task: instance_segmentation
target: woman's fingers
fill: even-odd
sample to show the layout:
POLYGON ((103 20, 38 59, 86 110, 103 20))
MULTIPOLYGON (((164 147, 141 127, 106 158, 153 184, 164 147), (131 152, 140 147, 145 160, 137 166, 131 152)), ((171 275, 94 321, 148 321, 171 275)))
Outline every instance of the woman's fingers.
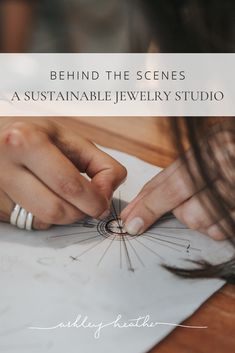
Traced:
POLYGON ((109 199, 111 199, 114 191, 121 183, 123 183, 127 175, 127 172, 124 166, 123 166, 107 154, 100 150, 92 144, 86 141, 86 147, 80 155, 82 161, 86 161, 83 163, 86 164, 85 171, 92 180, 92 184, 96 186, 101 192, 104 195, 109 199))
MULTIPOLYGON (((219 240, 225 239, 226 235, 228 236, 231 232, 231 230, 228 225, 227 219, 222 219, 221 212, 214 207, 214 197, 208 189, 203 189, 191 197, 180 203, 180 205, 171 210, 181 223, 185 224, 188 228, 193 229, 208 235, 214 239, 219 240)), ((162 210, 162 204, 157 205, 156 190, 153 190, 150 194, 146 194, 143 198, 138 201, 135 201, 135 206, 131 213, 129 214, 125 224, 127 231, 131 234, 140 234, 146 230, 160 216, 159 210, 162 210)), ((166 189, 165 191, 165 196, 168 196, 166 189)), ((165 208, 165 212, 170 210, 165 208)), ((231 210, 231 215, 235 218, 232 212, 231 210)), ((158 191, 161 186, 159 184, 158 191)), ((174 199, 171 196, 171 201, 174 199)), ((170 205, 173 205, 172 201, 170 205)), ((178 193, 180 193, 179 189, 178 193)))
POLYGON ((33 130, 32 126, 22 123, 8 132, 8 138, 4 138, 7 142, 8 146, 12 153, 15 163, 19 163, 25 166, 56 194, 60 197, 80 210, 84 213, 94 217, 100 216, 108 207, 108 201, 101 194, 96 187, 81 175, 79 171, 67 157, 52 143, 45 133, 37 130, 33 130))
POLYGON ((228 213, 227 217, 221 219, 216 222, 208 227, 204 229, 198 229, 198 231, 203 233, 209 236, 215 240, 223 240, 230 237, 234 237, 234 231, 233 226, 235 219, 235 212, 234 210, 229 212, 228 213))
POLYGON ((188 228, 197 230, 200 229, 206 229, 222 218, 220 211, 214 207, 215 201, 213 194, 207 189, 203 189, 192 197, 177 207, 172 211, 175 216, 179 219, 181 223, 185 224, 188 228))
POLYGON ((181 223, 185 224, 188 228, 196 230, 202 233, 207 235, 216 240, 220 240, 225 239, 226 235, 225 230, 220 226, 224 223, 221 219, 221 216, 219 212, 217 212, 213 206, 213 197, 208 190, 204 190, 194 196, 172 211, 173 213, 181 223))
POLYGON ((21 167, 12 166, 8 168, 8 177, 1 176, 1 184, 10 199, 33 214, 38 220, 36 223, 36 227, 42 227, 41 222, 48 224, 68 224, 84 217, 84 214, 67 202, 56 195, 27 170, 21 167))
POLYGON ((199 232, 205 235, 210 237, 215 240, 219 241, 221 240, 225 240, 228 236, 224 230, 225 229, 221 228, 220 224, 214 224, 212 225, 206 229, 201 228, 197 230, 199 232))
MULTIPOLYGON (((188 150, 183 157, 175 162, 147 183, 136 198, 130 203, 122 213, 122 219, 127 223, 135 217, 142 218, 145 224, 150 224, 162 215, 163 210, 168 211, 173 209, 205 187, 205 183, 198 168, 198 164, 192 151, 188 150), (151 198, 153 199, 153 205, 151 205, 151 198), (142 201, 143 203, 141 208, 142 201)), ((199 141, 199 145, 208 168, 208 172, 211 182, 216 182, 220 178, 227 179, 230 183, 230 190, 234 182, 234 177, 233 168, 231 168, 231 155, 234 159, 234 135, 226 131, 211 133, 209 142, 203 143, 199 141), (215 158, 220 167, 212 161, 208 148, 208 143, 212 150, 215 158), (219 148, 223 144, 224 148, 219 148), (217 143, 219 138, 220 144, 217 143)), ((221 180, 220 190, 224 197, 228 199, 228 191, 223 192, 226 182, 225 180, 221 180)))
POLYGON ((184 161, 179 159, 173 163, 167 168, 158 174, 148 182, 137 196, 123 211, 121 216, 125 224, 135 217, 140 217, 148 227, 157 219, 163 215, 164 213, 169 211, 176 207, 189 198, 196 192, 204 187, 204 183, 194 164, 194 159, 190 151, 186 153, 185 159, 187 158, 196 176, 196 183, 193 182, 184 161))
POLYGON ((97 149, 94 145, 83 139, 76 133, 78 124, 71 129, 71 121, 63 125, 47 119, 35 123, 24 119, 17 121, 11 119, 1 128, 0 144, 2 155, 0 165, 2 170, 7 170, 7 173, 0 173, 0 187, 9 195, 9 199, 14 201, 3 216, 9 221, 9 216, 16 202, 28 211, 34 214, 34 228, 47 229, 51 224, 66 224, 82 218, 87 214, 93 217, 97 218, 107 212, 113 192, 126 176, 126 169, 106 154, 97 149), (91 179, 90 181, 79 173, 84 171, 91 179))
POLYGON ((226 232, 218 225, 220 224, 213 224, 205 230, 205 234, 212 238, 212 239, 217 240, 223 240, 227 238, 226 232))
POLYGON ((53 224, 49 224, 42 221, 36 217, 34 217, 33 220, 32 229, 37 230, 45 230, 49 229, 52 225, 53 224))
MULTIPOLYGON (((15 206, 15 204, 4 191, 0 190, 0 221, 9 223, 10 221, 10 216, 12 211, 15 206)), ((50 228, 51 224, 48 224, 43 222, 39 219, 35 217, 34 216, 32 228, 34 229, 41 230, 45 230, 49 228, 50 228)))
POLYGON ((74 119, 70 119, 69 128, 66 119, 60 119, 56 118, 56 125, 58 128, 58 132, 55 140, 55 143, 62 151, 78 168, 82 172, 86 173, 91 178, 93 183, 109 198, 113 192, 124 180, 127 173, 125 168, 113 158, 97 148, 94 144, 87 140, 80 137, 79 134, 79 122, 74 119))
POLYGON ((184 164, 176 161, 177 169, 174 165, 170 167, 171 171, 169 174, 168 168, 151 180, 146 189, 144 188, 137 197, 137 200, 133 200, 127 208, 122 212, 121 217, 125 224, 127 231, 131 234, 140 234, 143 232, 165 213, 174 209, 191 197, 198 189, 204 186, 203 182, 199 179, 197 185, 194 184, 184 164))
MULTIPOLYGON (((131 234, 140 234, 166 212, 179 208, 176 213, 183 213, 183 215, 178 215, 179 218, 183 218, 183 222, 187 224, 190 228, 199 229, 199 228, 206 229, 219 217, 218 212, 214 207, 212 194, 208 196, 209 191, 199 193, 205 187, 205 183, 198 169, 194 154, 189 150, 182 159, 174 163, 146 184, 139 194, 126 208, 122 213, 121 217, 125 224, 127 231, 131 234), (195 199, 189 200, 193 195, 197 194, 202 196, 203 200, 195 199), (213 214, 208 213, 208 209, 213 214)), ((211 162, 210 155, 207 144, 201 143, 200 146, 207 165, 210 176, 210 181, 214 183, 219 191, 222 198, 227 203, 228 207, 234 207, 234 202, 230 201, 228 195, 231 189, 231 184, 232 176, 226 168, 226 177, 222 174, 218 172, 218 166, 211 162)), ((229 148, 227 139, 223 151, 218 150, 218 145, 213 151, 220 165, 222 171, 226 160, 229 148)), ((215 136, 212 135, 211 140, 215 141, 215 136)), ((233 154, 230 150, 229 155, 233 154)))
POLYGON ((14 205, 14 203, 8 196, 4 191, 0 190, 0 221, 7 222, 9 222, 10 218, 10 214, 13 209, 14 205))
POLYGON ((104 152, 97 148, 94 144, 89 141, 83 139, 70 131, 64 131, 64 137, 57 137, 57 142, 55 142, 64 154, 68 156, 81 172, 86 173, 91 179, 92 184, 96 186, 101 193, 108 199, 111 199, 113 193, 116 188, 125 180, 127 173, 126 169, 121 164, 104 152))

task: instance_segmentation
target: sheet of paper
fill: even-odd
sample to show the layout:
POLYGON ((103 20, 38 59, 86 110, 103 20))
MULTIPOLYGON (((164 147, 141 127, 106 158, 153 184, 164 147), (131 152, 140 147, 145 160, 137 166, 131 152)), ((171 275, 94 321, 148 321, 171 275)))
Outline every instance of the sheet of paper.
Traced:
MULTIPOLYGON (((188 317, 210 296, 224 284, 222 280, 187 280, 176 277, 161 267, 162 263, 188 266, 183 259, 196 259, 205 258, 216 262, 226 258, 231 250, 227 242, 218 243, 184 227, 169 215, 153 226, 149 232, 140 237, 132 237, 118 233, 119 226, 115 219, 124 205, 133 198, 147 180, 158 172, 159 168, 122 153, 110 150, 105 150, 126 166, 128 173, 127 181, 116 193, 115 207, 110 218, 105 221, 88 220, 69 226, 55 227, 45 232, 31 232, 21 231, 7 224, 0 224, 0 352, 35 353, 40 352, 62 353, 66 352, 99 353, 141 353, 146 352, 174 329, 175 325, 179 324, 188 317)), ((193 325, 203 327, 206 323, 195 321, 193 325)))

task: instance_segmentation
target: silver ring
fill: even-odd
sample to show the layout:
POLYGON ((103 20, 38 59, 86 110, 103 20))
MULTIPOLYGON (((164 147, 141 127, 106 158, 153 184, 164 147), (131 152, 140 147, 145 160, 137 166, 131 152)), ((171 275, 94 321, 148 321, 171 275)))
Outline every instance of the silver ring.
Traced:
POLYGON ((18 204, 16 204, 12 212, 11 213, 10 218, 10 222, 11 224, 16 226, 17 219, 21 208, 18 204))
POLYGON ((34 217, 32 213, 29 212, 28 211, 27 216, 25 227, 26 230, 31 231, 32 229, 33 219, 34 217))
POLYGON ((28 212, 18 204, 16 204, 10 216, 10 223, 20 229, 32 230, 33 219, 34 217, 32 213, 28 212))

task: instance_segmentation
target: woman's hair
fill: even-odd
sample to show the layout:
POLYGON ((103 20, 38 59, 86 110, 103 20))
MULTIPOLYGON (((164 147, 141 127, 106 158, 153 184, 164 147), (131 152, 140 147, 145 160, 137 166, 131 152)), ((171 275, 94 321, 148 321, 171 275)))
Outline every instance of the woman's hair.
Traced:
MULTIPOLYGON (((235 222, 230 213, 235 195, 234 187, 235 183, 235 120, 220 118, 215 127, 208 128, 214 118, 183 117, 170 119, 171 129, 174 135, 174 142, 181 156, 194 183, 196 183, 195 173, 184 153, 186 144, 191 148, 194 161, 194 167, 207 187, 210 201, 205 207, 205 211, 212 221, 218 222, 218 216, 225 221, 217 223, 235 248, 235 222), (213 181, 213 176, 223 183, 223 188, 213 181), (203 138, 203 145, 199 142, 203 138)), ((150 24, 150 30, 157 43, 160 52, 190 53, 218 53, 235 52, 235 0, 142 0, 142 4, 146 10, 147 18, 150 24)), ((164 266, 171 271, 181 276, 190 278, 207 277, 222 278, 235 284, 235 255, 224 263, 211 264, 206 261, 192 262, 196 266, 190 269, 176 268, 164 266)))
POLYGON ((170 52, 181 53, 186 52, 190 53, 195 52, 195 53, 206 52, 211 53, 234 52, 235 48, 235 4, 233 0, 141 0, 142 5, 147 15, 147 19, 150 24, 150 31, 156 39, 162 53, 163 52, 170 52))
MULTIPOLYGON (((231 119, 221 118, 227 120, 211 126, 214 122, 214 118, 194 117, 188 118, 171 118, 170 122, 174 144, 179 152, 181 158, 185 164, 194 184, 198 184, 195 174, 195 169, 207 188, 208 202, 204 203, 205 212, 212 222, 216 223, 220 229, 226 236, 235 249, 235 222, 230 213, 234 204, 234 198, 235 192, 234 188, 235 182, 235 123, 231 119), (192 152, 193 168, 185 154, 185 145, 189 146, 192 152), (218 223, 218 218, 223 221, 218 223)), ((173 268, 166 265, 164 267, 181 276, 190 278, 207 277, 223 278, 231 283, 235 283, 235 255, 224 263, 212 264, 204 260, 192 262, 196 267, 192 269, 178 268, 173 268)))

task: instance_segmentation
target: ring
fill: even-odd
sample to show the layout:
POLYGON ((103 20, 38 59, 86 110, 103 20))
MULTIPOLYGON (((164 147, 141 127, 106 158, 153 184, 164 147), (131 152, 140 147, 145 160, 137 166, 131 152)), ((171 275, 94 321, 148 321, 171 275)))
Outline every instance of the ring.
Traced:
POLYGON ((14 207, 13 211, 11 212, 10 219, 10 223, 15 226, 19 228, 19 229, 32 230, 33 219, 34 217, 32 213, 30 212, 28 212, 18 204, 17 203, 14 207))

